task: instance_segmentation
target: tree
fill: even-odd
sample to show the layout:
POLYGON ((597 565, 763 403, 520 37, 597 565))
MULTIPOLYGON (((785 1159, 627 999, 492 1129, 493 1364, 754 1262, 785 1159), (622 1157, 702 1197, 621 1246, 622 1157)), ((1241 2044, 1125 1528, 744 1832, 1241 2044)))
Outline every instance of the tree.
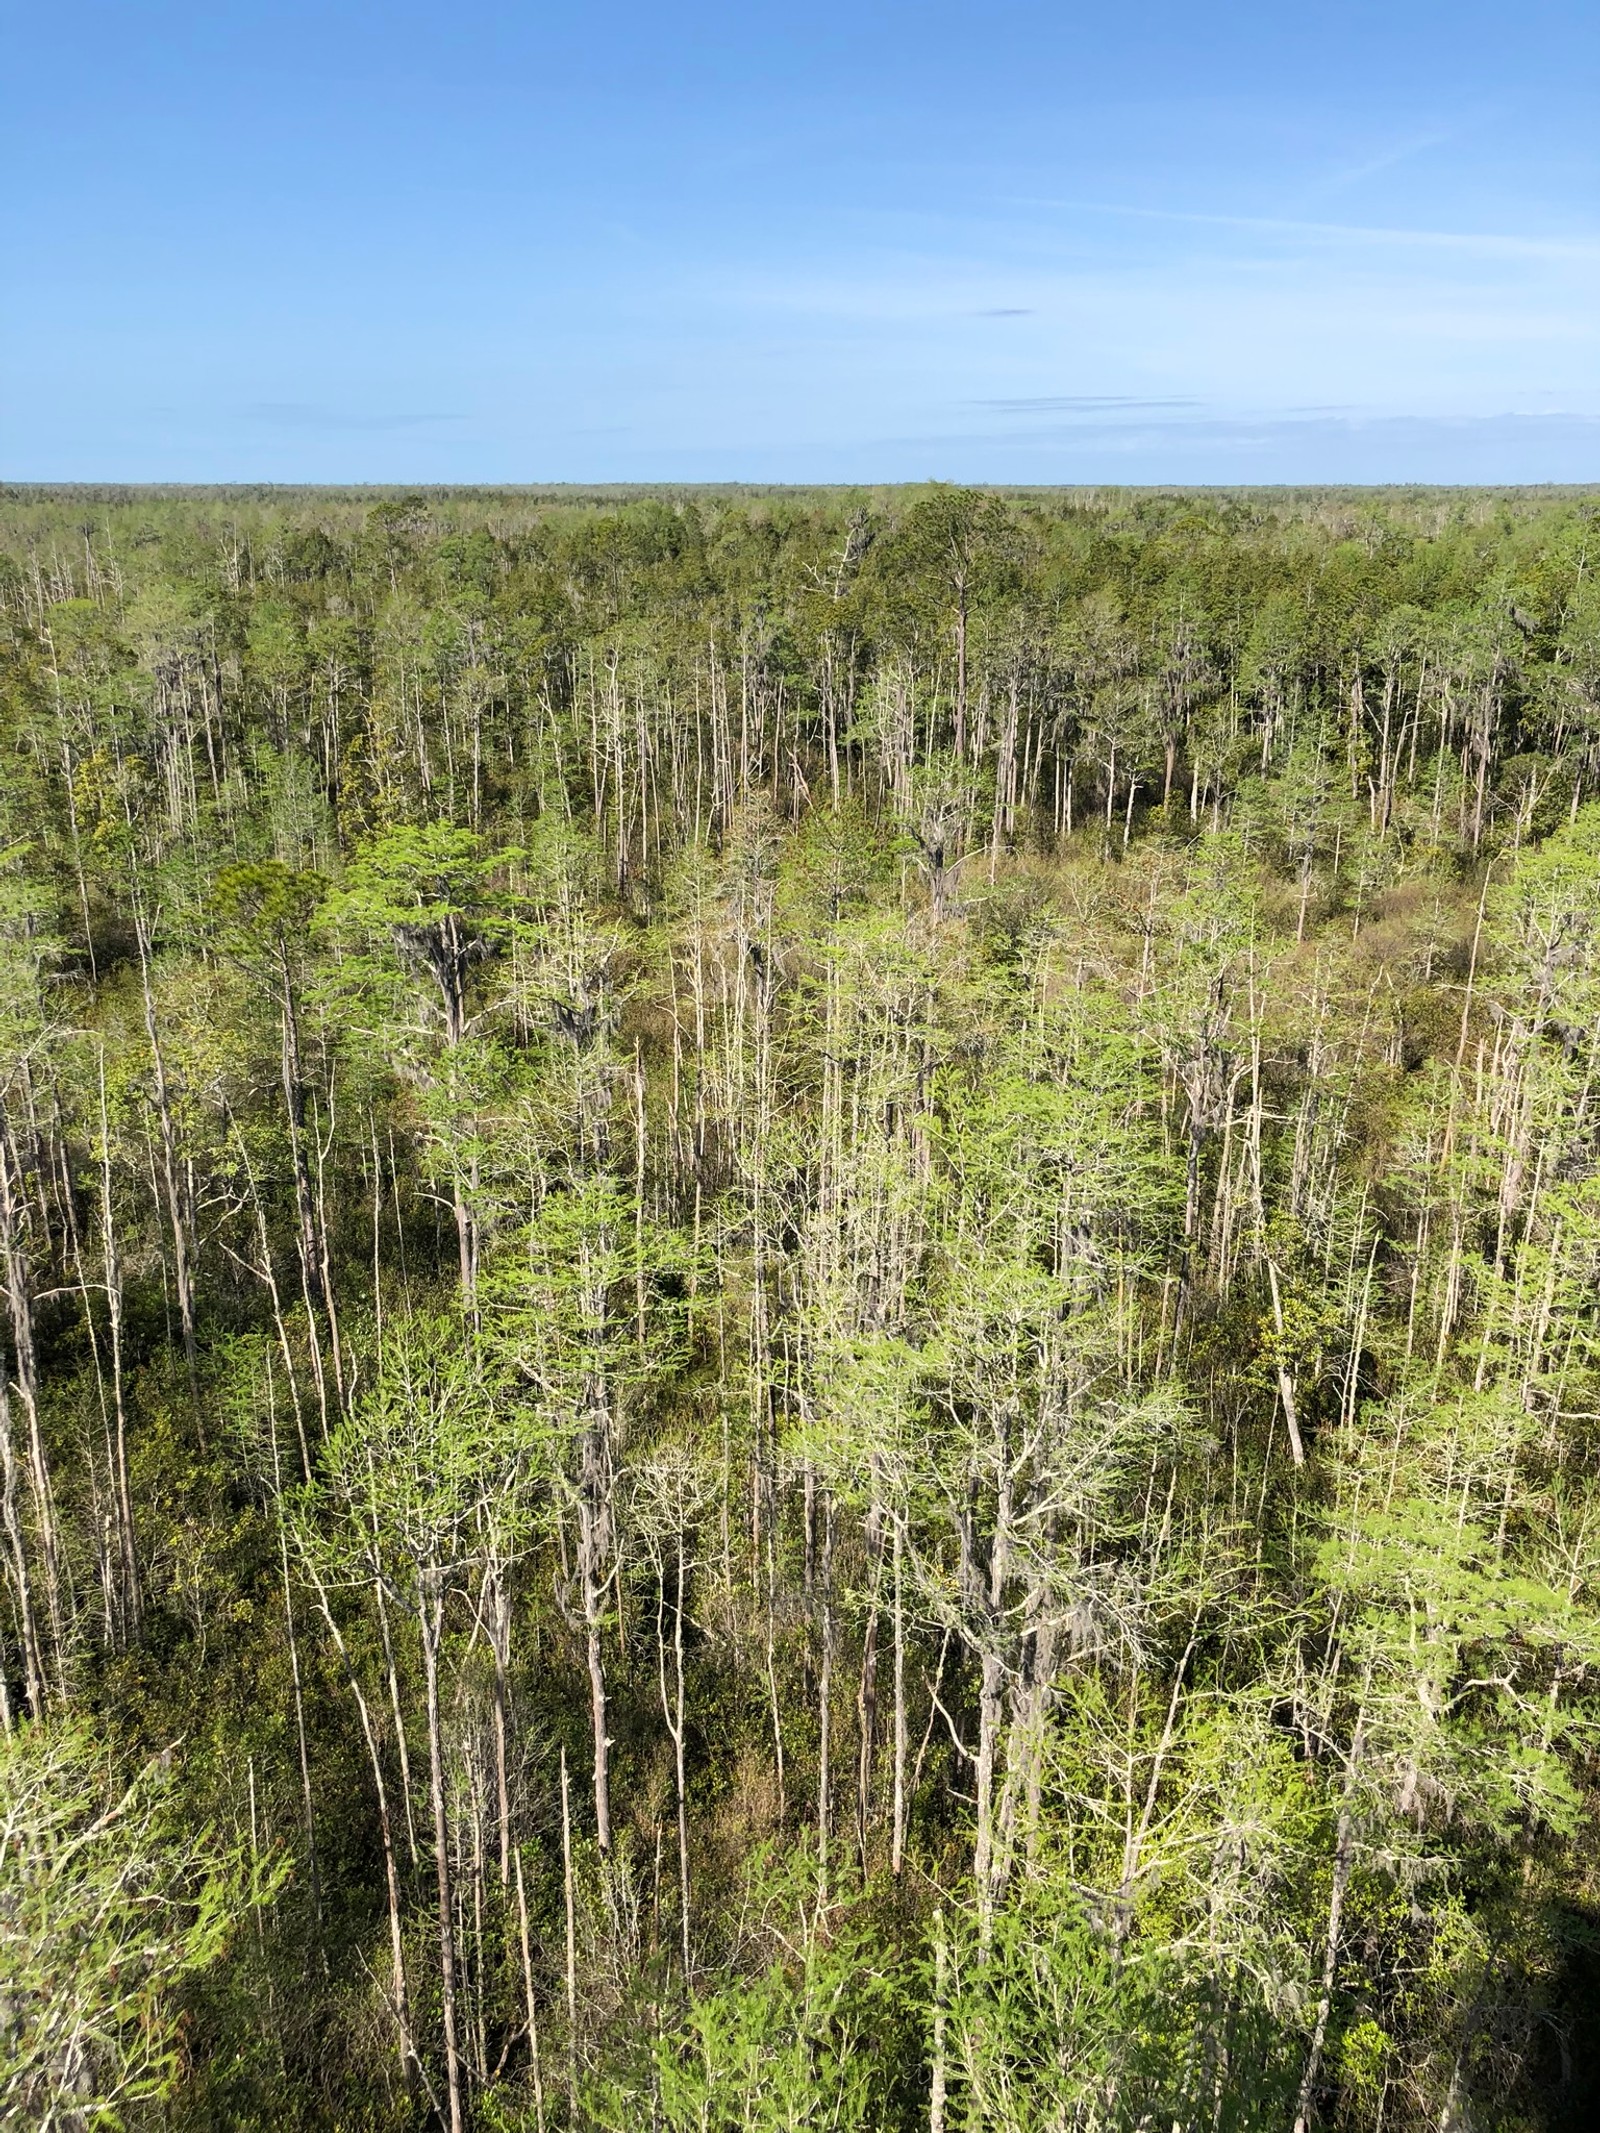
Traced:
POLYGON ((935 484, 912 505, 900 532, 900 546, 917 565, 939 580, 953 603, 953 641, 955 672, 952 746, 958 762, 966 756, 968 732, 968 628, 971 603, 1006 526, 1005 516, 997 498, 977 490, 935 484))
POLYGON ((346 1580, 378 1585, 415 1627, 422 1666, 437 1907, 436 1914, 446 2087, 452 2133, 467 2122, 458 1989, 457 1939, 447 1804, 441 1670, 449 1604, 462 1590, 483 1553, 485 1524, 506 1517, 519 1465, 514 1442, 495 1413, 493 1384, 474 1345, 449 1320, 419 1320, 390 1330, 382 1376, 328 1443, 323 1476, 306 1500, 301 1546, 330 1584, 339 1565, 346 1580))
POLYGON ((435 1080, 446 1100, 437 1112, 447 1131, 446 1156, 463 1292, 471 1299, 476 1279, 478 1236, 473 1206, 476 1172, 470 1128, 471 1101, 455 1102, 469 1036, 468 981, 472 969, 492 954, 503 931, 505 902, 493 882, 507 855, 491 851, 478 834, 435 822, 419 829, 394 829, 373 840, 352 864, 343 887, 329 901, 325 923, 333 933, 365 946, 351 974, 374 985, 380 1012, 393 1017, 419 1069, 435 1080), (421 987, 420 996, 394 981, 404 977, 421 987), (443 1046, 427 1042, 437 1031, 443 1046))

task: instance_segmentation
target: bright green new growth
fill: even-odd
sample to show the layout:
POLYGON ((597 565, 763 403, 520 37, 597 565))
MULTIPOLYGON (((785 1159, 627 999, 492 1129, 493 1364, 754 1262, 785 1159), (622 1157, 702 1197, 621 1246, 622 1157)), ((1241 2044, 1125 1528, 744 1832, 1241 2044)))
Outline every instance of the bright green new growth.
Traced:
POLYGON ((184 2072, 180 1987, 221 1955, 254 1907, 272 1900, 282 1870, 261 1874, 213 1829, 194 1827, 174 1789, 171 1750, 142 1767, 126 1785, 113 1776, 111 1761, 81 1722, 26 1724, 0 1743, 0 2126, 51 2133, 81 2126, 122 2127, 171 2094, 184 2072))

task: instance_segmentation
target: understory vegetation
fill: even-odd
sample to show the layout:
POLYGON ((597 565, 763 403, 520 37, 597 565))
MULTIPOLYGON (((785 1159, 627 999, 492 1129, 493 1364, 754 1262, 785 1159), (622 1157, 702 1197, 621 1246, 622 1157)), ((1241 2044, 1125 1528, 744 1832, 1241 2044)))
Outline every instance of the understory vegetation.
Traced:
POLYGON ((3 492, 0 555, 0 2127, 659 2133, 1130 2133, 1582 2127, 1600 2104, 1600 1868, 1600 506, 1575 492, 988 493, 3 492))

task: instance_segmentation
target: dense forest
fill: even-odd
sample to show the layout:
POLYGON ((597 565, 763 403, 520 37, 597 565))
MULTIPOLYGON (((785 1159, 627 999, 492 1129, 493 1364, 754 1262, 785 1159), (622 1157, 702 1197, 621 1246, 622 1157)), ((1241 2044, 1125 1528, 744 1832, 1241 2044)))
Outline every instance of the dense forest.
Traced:
POLYGON ((0 491, 0 2127, 17 2128, 990 2133, 1579 2128, 1600 2093, 1600 498, 1553 492, 978 492, 0 491))

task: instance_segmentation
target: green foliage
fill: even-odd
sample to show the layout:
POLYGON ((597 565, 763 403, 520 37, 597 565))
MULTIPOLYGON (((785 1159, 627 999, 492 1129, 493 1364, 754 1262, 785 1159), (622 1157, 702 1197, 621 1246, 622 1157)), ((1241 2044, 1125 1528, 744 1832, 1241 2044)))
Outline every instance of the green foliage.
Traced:
POLYGON ((250 1910, 270 1900, 283 1879, 284 1863, 256 1873, 216 1831, 195 1825, 175 1785, 171 1749, 147 1764, 124 1786, 102 1746, 82 1724, 39 1721, 0 1741, 0 2125, 11 2127, 119 2126, 170 2094, 184 2072, 182 1986, 217 1959, 246 1924, 250 1910))
POLYGON ((946 2028, 957 2113, 1008 2133, 1083 2126, 1135 2128, 1148 2124, 1214 2122, 1240 2129, 1270 2124, 1292 2109, 1298 2054, 1292 2027, 1279 2019, 1258 1982, 1228 1960, 1158 1943, 1120 1945, 1096 1927, 1068 1886, 1046 1884, 1000 1914, 986 1940, 969 1928, 951 1935, 946 2028))
POLYGON ((774 2133, 790 2128, 864 2129, 884 2124, 884 2074, 897 2045, 904 2050, 911 2013, 908 1969, 895 1963, 858 1899, 826 1901, 801 1871, 779 1869, 762 1857, 749 1868, 740 1900, 740 1945, 729 1980, 691 1995, 672 2027, 653 2043, 647 2085, 603 2084, 587 2100, 594 2124, 624 2133, 648 2109, 657 2123, 680 2133, 774 2133))

